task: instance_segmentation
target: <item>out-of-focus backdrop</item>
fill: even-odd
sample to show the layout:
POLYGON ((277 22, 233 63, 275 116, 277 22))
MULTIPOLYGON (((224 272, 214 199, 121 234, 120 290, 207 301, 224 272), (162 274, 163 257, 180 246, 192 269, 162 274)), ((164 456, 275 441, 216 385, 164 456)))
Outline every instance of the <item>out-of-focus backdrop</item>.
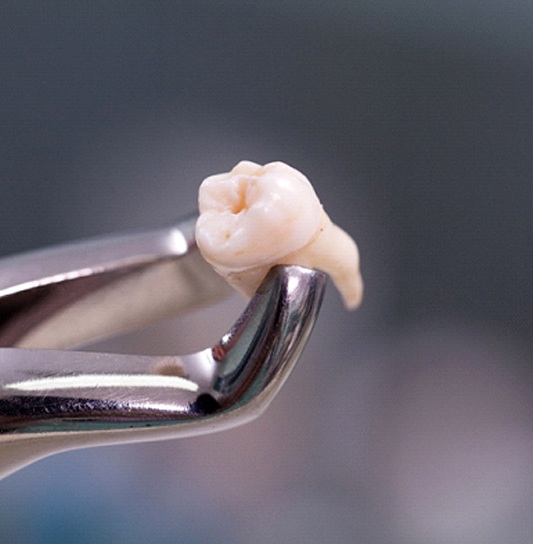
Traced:
MULTIPOLYGON (((284 160, 307 174, 333 218, 358 240, 367 290, 363 307, 354 314, 346 314, 336 293, 330 289, 313 337, 300 364, 273 406, 257 422, 221 434, 187 440, 71 452, 46 459, 0 482, 0 541, 12 544, 112 543, 225 543, 526 544, 533 541, 533 373, 531 333, 533 322, 533 5, 530 0, 444 1, 409 0, 261 1, 0 1, 0 255, 111 232, 164 225, 195 209, 197 186, 206 175, 229 170, 238 160, 284 160)), ((97 346, 122 352, 173 353, 204 347, 238 314, 244 303, 237 296, 220 306, 97 346)))

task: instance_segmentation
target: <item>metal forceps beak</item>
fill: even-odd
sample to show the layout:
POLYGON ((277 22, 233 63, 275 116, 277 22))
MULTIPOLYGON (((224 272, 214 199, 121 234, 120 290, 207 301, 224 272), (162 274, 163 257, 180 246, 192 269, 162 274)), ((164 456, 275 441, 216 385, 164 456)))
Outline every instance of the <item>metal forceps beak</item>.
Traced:
POLYGON ((142 356, 73 351, 64 349, 145 325, 202 304, 209 304, 230 291, 228 286, 201 257, 194 242, 195 216, 169 228, 73 244, 0 260, 0 478, 38 459, 56 452, 90 446, 183 437, 214 432, 236 426, 260 415, 276 395, 296 363, 316 322, 326 282, 325 273, 296 266, 277 266, 272 269, 231 329, 213 346, 193 354, 177 356, 142 356))

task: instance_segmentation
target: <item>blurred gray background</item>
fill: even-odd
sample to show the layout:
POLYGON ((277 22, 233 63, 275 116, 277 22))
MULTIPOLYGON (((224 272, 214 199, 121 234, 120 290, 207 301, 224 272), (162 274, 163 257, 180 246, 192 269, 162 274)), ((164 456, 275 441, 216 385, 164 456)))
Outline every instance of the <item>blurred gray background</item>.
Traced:
MULTIPOLYGON (((354 314, 345 313, 337 294, 330 288, 317 328, 301 362, 274 405, 258 421, 230 432, 189 440, 73 452, 46 459, 0 482, 0 542, 13 543, 223 543, 530 544, 533 540, 533 376, 531 330, 533 323, 533 5, 530 0, 444 1, 401 0, 263 1, 4 1, 0 5, 0 256, 87 236, 164 225, 195 209, 197 185, 208 175, 229 170, 238 160, 285 161, 308 174, 330 215, 359 241, 366 286, 365 304, 354 314)), ((221 305, 102 345, 97 348, 127 352, 172 353, 203 347, 237 316, 244 303, 237 296, 221 305)))

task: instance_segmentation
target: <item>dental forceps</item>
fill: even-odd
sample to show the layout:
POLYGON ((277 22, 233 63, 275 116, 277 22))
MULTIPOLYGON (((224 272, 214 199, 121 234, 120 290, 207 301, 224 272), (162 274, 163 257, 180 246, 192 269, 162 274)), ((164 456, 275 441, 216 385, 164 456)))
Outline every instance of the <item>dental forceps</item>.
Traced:
POLYGON ((316 322, 326 283, 325 273, 297 266, 274 266, 235 323, 214 346, 189 355, 155 356, 100 353, 67 349, 130 330, 218 300, 231 290, 201 257, 193 239, 196 217, 189 217, 168 228, 60 246, 0 260, 0 478, 49 454, 82 447, 194 436, 230 428, 258 417, 275 397, 295 365, 316 322))

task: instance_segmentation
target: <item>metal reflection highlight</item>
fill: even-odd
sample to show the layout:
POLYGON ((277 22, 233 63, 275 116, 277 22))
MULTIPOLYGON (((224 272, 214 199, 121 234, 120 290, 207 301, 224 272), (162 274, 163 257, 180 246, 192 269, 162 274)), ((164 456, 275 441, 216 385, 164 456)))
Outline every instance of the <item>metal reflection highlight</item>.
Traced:
POLYGON ((48 392, 60 390, 79 389, 118 388, 172 388, 184 391, 197 392, 199 388, 197 384, 185 378, 174 376, 140 375, 116 374, 80 374, 78 375, 41 378, 22 381, 4 385, 4 389, 28 392, 48 392))

